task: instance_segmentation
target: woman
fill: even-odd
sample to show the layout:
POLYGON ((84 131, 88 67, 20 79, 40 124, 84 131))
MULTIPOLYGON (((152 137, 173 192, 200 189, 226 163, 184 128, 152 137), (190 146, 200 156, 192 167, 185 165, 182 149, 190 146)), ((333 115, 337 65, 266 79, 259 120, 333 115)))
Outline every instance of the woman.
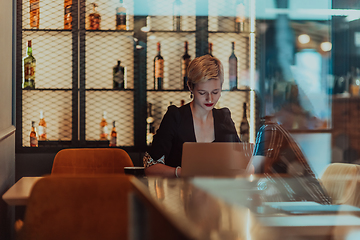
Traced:
POLYGON ((221 95, 221 91, 224 80, 224 71, 221 62, 216 58, 209 55, 205 55, 197 58, 192 61, 188 68, 188 84, 193 100, 189 103, 179 108, 175 106, 169 106, 167 111, 163 118, 159 128, 154 136, 152 145, 144 157, 143 161, 146 175, 155 175, 167 177, 177 177, 181 176, 181 167, 182 147, 184 142, 240 142, 239 138, 236 132, 234 124, 231 118, 230 112, 228 108, 216 109, 214 108, 221 95))

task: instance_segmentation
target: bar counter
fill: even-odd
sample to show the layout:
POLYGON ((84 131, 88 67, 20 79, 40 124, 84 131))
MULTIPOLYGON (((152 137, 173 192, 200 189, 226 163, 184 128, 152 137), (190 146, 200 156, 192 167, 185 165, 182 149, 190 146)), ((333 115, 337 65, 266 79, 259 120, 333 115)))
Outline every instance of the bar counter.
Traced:
POLYGON ((352 206, 344 205, 323 205, 313 202, 267 202, 267 195, 271 189, 265 186, 263 179, 253 178, 216 179, 210 178, 176 179, 154 178, 133 178, 132 182, 135 188, 132 211, 133 213, 131 239, 218 239, 224 240, 247 239, 345 239, 350 232, 360 231, 360 209, 352 206))

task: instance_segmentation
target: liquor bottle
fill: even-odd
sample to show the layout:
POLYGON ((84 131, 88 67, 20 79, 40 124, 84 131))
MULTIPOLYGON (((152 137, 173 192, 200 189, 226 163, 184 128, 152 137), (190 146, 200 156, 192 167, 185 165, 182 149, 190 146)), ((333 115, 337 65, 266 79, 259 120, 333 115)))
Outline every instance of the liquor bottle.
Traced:
POLYGON ((173 5, 173 31, 181 31, 181 12, 182 4, 181 0, 174 0, 173 5))
POLYGON ((335 81, 333 90, 333 94, 342 94, 345 90, 345 77, 341 76, 342 77, 337 77, 335 81))
POLYGON ((243 104, 243 117, 240 126, 240 140, 245 143, 249 141, 249 124, 247 118, 247 107, 245 101, 243 104))
POLYGON ((39 29, 40 11, 40 0, 30 0, 30 27, 33 28, 39 29))
POLYGON ((232 52, 229 58, 229 80, 230 90, 236 90, 237 88, 237 57, 235 56, 234 49, 235 42, 232 42, 232 52))
POLYGON ((360 72, 359 68, 356 68, 355 73, 353 75, 350 87, 350 92, 352 96, 358 96, 360 91, 360 72))
POLYGON ((46 120, 45 122, 43 111, 40 111, 40 119, 38 128, 38 132, 39 140, 45 141, 46 139, 47 141, 46 126, 47 128, 46 120))
POLYGON ((185 104, 185 100, 183 99, 181 99, 180 104, 180 106, 184 106, 185 104))
POLYGON ((64 29, 72 29, 72 0, 64 0, 64 29))
POLYGON ((244 30, 244 24, 246 19, 245 14, 245 7, 244 0, 237 0, 236 6, 236 10, 235 27, 235 32, 243 32, 244 30))
POLYGON ((213 57, 212 50, 213 45, 214 44, 210 43, 208 45, 208 54, 213 57))
POLYGON ((111 133, 109 146, 112 147, 116 147, 117 141, 117 134, 115 125, 115 121, 113 121, 113 127, 111 133))
POLYGON ((35 89, 35 78, 36 60, 32 54, 32 42, 30 39, 27 44, 27 56, 23 59, 24 69, 24 76, 23 89, 35 89))
POLYGON ((116 65, 113 68, 113 89, 124 89, 124 79, 125 71, 124 67, 120 66, 121 61, 119 60, 118 60, 116 65))
POLYGON ((92 13, 90 13, 88 17, 89 19, 89 25, 88 29, 93 30, 100 30, 100 26, 101 18, 100 14, 97 11, 97 7, 99 6, 95 3, 92 3, 93 7, 93 9, 92 13))
POLYGON ((30 147, 37 147, 38 145, 37 133, 36 130, 35 125, 35 121, 32 121, 30 136, 30 147))
POLYGON ((184 48, 184 55, 182 56, 181 63, 182 76, 183 82, 183 88, 184 90, 188 90, 187 82, 188 78, 188 67, 191 61, 191 58, 189 54, 188 53, 188 43, 189 42, 185 41, 184 48))
POLYGON ((108 126, 106 119, 106 111, 104 111, 102 117, 102 119, 100 123, 100 140, 108 140, 108 129, 107 124, 108 126))
POLYGON ((152 104, 150 103, 148 103, 148 110, 146 122, 147 122, 147 145, 151 145, 153 140, 154 132, 155 134, 153 123, 154 125, 154 119, 152 113, 152 104))
POLYGON ((119 4, 117 8, 116 9, 116 30, 126 30, 126 9, 124 5, 123 0, 119 0, 119 4))
POLYGON ((164 70, 164 60, 162 56, 161 55, 161 46, 159 41, 157 44, 157 50, 158 54, 155 56, 154 61, 154 89, 157 90, 161 90, 163 89, 162 84, 163 86, 164 70))

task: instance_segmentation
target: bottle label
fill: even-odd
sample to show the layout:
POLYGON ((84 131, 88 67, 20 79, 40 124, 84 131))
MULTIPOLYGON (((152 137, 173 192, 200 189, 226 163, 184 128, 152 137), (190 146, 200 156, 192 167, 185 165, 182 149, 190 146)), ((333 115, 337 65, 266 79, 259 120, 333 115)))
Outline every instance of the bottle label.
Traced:
POLYGON ((92 15, 89 17, 90 23, 89 29, 92 30, 100 30, 100 16, 96 16, 92 15))
POLYGON ((116 143, 117 137, 113 137, 113 135, 110 140, 110 145, 115 146, 116 146, 116 143))
POLYGON ((103 126, 102 128, 101 126, 101 134, 108 134, 108 127, 107 126, 103 126))
POLYGON ((188 59, 182 59, 182 76, 185 77, 187 76, 188 72, 188 67, 191 61, 190 58, 186 58, 188 59))
POLYGON ((155 78, 163 78, 164 76, 164 61, 163 59, 159 59, 155 61, 155 78))
POLYGON ((34 147, 37 146, 38 146, 38 141, 36 137, 30 137, 30 146, 34 147))
POLYGON ((30 63, 25 63, 24 66, 24 75, 25 79, 29 79, 33 77, 35 75, 35 71, 34 64, 30 63))
POLYGON ((104 126, 100 128, 100 137, 103 138, 107 138, 108 132, 108 127, 106 126, 104 126))
MULTIPOLYGON (((64 13, 64 29, 72 29, 72 15, 71 13, 72 9, 72 5, 70 4, 68 5, 65 4, 64 13)), ((69 2, 71 3, 71 1, 69 2)))
POLYGON ((237 87, 237 59, 235 58, 230 58, 229 61, 229 73, 230 89, 238 88, 237 87))
POLYGON ((39 125, 38 128, 38 134, 41 138, 42 137, 46 134, 46 127, 42 126, 39 125))
POLYGON ((241 127, 240 134, 244 134, 249 132, 249 128, 248 124, 241 124, 241 127))
POLYGON ((71 5, 67 5, 64 9, 64 15, 67 16, 67 15, 72 13, 71 12, 72 5, 70 4, 71 5))
POLYGON ((118 70, 120 71, 115 72, 113 77, 113 81, 117 83, 122 84, 124 81, 124 74, 122 70, 118 70))
POLYGON ((30 11, 34 11, 39 9, 39 0, 37 1, 31 2, 30 5, 30 11))
POLYGON ((126 26, 126 9, 124 7, 120 7, 116 9, 116 25, 119 26, 126 26))
POLYGON ((237 61, 236 57, 234 58, 230 58, 229 61, 229 75, 235 77, 237 77, 237 61))

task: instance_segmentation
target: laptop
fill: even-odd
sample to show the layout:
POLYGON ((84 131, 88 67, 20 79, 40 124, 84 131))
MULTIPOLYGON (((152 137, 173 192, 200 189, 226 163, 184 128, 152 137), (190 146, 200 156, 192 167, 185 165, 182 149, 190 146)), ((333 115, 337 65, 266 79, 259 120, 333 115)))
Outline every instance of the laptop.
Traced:
POLYGON ((254 144, 250 143, 226 142, 207 143, 185 142, 183 145, 181 177, 192 177, 199 176, 208 177, 212 176, 221 177, 234 177, 247 172, 251 165, 251 160, 254 147, 254 144))

